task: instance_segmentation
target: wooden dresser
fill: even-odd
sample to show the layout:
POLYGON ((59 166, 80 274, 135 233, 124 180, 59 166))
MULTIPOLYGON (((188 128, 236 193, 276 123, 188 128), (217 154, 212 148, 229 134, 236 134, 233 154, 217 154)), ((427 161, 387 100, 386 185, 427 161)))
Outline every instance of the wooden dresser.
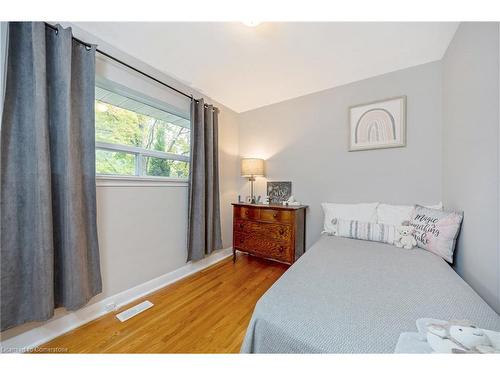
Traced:
POLYGON ((294 262, 305 252, 305 216, 306 206, 293 206, 273 205, 255 204, 233 203, 233 262, 236 258, 236 250, 248 253, 252 255, 270 259, 289 264, 294 262))

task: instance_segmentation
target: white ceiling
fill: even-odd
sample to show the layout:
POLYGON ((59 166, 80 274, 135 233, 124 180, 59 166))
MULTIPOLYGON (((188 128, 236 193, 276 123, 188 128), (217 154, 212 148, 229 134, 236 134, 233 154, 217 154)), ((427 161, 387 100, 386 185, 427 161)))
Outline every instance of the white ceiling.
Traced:
POLYGON ((397 70, 441 59, 459 24, 457 23, 263 23, 253 29, 240 23, 187 23, 100 22, 96 23, 76 23, 77 26, 161 71, 178 79, 237 112, 242 112, 281 101, 397 70))

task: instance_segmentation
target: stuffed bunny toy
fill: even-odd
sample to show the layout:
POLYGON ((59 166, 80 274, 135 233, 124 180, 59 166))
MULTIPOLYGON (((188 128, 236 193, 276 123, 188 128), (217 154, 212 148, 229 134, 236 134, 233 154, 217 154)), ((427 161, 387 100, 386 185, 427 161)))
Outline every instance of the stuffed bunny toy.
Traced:
POLYGON ((427 326, 427 341, 434 351, 440 353, 500 353, 498 349, 494 347, 492 342, 485 332, 469 322, 465 321, 451 321, 441 324, 431 324, 427 326))
POLYGON ((414 231, 414 227, 407 225, 402 225, 396 228, 396 235, 394 245, 400 248, 411 249, 418 244, 416 240, 413 235, 414 231))

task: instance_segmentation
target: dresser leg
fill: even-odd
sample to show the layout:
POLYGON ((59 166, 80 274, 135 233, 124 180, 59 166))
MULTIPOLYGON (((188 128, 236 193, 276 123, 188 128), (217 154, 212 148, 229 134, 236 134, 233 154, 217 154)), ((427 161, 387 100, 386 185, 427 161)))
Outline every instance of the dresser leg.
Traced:
POLYGON ((236 251, 233 247, 233 263, 235 263, 236 259, 236 251))

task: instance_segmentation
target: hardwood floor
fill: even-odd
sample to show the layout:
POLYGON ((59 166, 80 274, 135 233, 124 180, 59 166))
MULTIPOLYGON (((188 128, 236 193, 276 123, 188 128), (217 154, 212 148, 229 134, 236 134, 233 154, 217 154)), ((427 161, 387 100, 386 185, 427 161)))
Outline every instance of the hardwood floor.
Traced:
POLYGON ((238 353, 255 304, 260 297, 287 269, 287 265, 239 254, 235 265, 230 257, 204 270, 164 288, 125 307, 121 311, 147 299, 154 304, 152 308, 125 322, 120 322, 115 316, 118 312, 108 314, 60 337, 42 346, 44 348, 67 348, 69 353, 238 353))

